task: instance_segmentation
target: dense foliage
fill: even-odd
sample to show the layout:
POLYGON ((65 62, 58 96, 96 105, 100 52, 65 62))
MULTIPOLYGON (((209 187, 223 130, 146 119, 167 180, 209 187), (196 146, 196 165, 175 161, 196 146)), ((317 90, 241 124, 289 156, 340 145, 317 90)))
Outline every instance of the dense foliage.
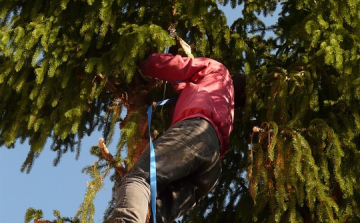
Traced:
MULTIPOLYGON (((53 164, 58 165, 62 155, 69 151, 81 154, 81 138, 97 130, 103 130, 106 142, 113 141, 113 133, 120 123, 122 133, 115 158, 125 168, 130 168, 146 144, 146 108, 151 102, 162 98, 162 83, 146 82, 136 73, 141 61, 152 52, 162 52, 164 48, 176 44, 168 35, 167 28, 175 23, 177 34, 191 45, 195 57, 204 56, 221 61, 233 72, 247 74, 246 107, 237 111, 230 152, 224 159, 223 174, 218 186, 191 212, 185 215, 181 222, 356 222, 360 219, 360 187, 357 183, 360 173, 359 165, 360 123, 360 48, 360 2, 356 0, 274 0, 228 1, 204 0, 200 1, 180 0, 137 1, 133 0, 88 0, 34 1, 0 0, 0 145, 12 148, 17 141, 29 142, 30 152, 22 167, 23 171, 29 172, 36 157, 40 156, 47 139, 52 141, 51 149, 57 154, 53 164), (229 28, 224 13, 218 8, 218 4, 230 5, 239 16, 229 28), (264 22, 275 10, 279 12, 277 24, 266 26, 264 22), (122 151, 126 151, 127 157, 121 157, 122 151), (264 35, 271 31, 270 38, 264 35), (127 117, 120 118, 126 111, 127 117)), ((91 222, 94 209, 92 199, 101 187, 102 178, 109 174, 109 167, 96 146, 91 151, 101 158, 98 163, 85 169, 93 178, 77 216, 65 219, 56 211, 56 221, 91 222)), ((172 109, 157 110, 153 128, 160 132, 167 128, 172 109)), ((41 217, 41 210, 28 209, 26 221, 41 217)), ((113 175, 114 183, 119 179, 119 175, 113 175)), ((113 199, 108 207, 111 212, 113 199)))

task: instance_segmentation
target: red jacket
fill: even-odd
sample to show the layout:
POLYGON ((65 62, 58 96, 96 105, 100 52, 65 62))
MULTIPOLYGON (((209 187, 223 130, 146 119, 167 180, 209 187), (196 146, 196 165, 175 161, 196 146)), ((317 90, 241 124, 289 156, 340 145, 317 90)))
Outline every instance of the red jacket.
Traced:
POLYGON ((159 54, 155 53, 148 58, 142 65, 142 73, 146 75, 173 83, 175 90, 181 90, 173 115, 172 125, 182 120, 195 117, 201 117, 207 120, 212 124, 216 131, 221 144, 221 157, 227 152, 229 145, 229 136, 233 128, 234 112, 234 91, 231 77, 226 67, 217 61, 207 58, 197 58, 193 59, 179 56, 174 56, 171 54, 159 54))

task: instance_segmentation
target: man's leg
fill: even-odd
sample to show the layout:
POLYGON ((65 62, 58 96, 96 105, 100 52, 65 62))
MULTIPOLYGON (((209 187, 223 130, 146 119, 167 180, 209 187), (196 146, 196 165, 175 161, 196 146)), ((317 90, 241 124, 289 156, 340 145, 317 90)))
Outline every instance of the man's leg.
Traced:
POLYGON ((186 177, 179 180, 173 182, 166 187, 157 197, 157 222, 171 222, 182 215, 191 208, 199 202, 202 198, 208 194, 215 185, 221 172, 221 163, 220 158, 214 165, 209 167, 209 169, 197 171, 190 175, 186 177))
POLYGON ((134 175, 130 173, 125 176, 121 181, 120 186, 116 189, 117 199, 115 209, 112 215, 111 223, 144 223, 146 219, 146 216, 148 208, 150 194, 150 190, 149 185, 145 180, 145 179, 138 174, 134 175))
POLYGON ((183 123, 176 127, 183 130, 180 137, 176 135, 176 131, 171 131, 163 136, 158 146, 159 152, 156 149, 157 157, 157 178, 159 182, 160 176, 165 176, 162 184, 165 188, 158 188, 157 201, 157 223, 170 222, 179 217, 193 206, 211 190, 216 183, 221 173, 220 146, 218 138, 215 130, 210 123, 203 119, 197 118, 183 123), (180 139, 180 140, 174 143, 173 139, 180 139), (171 177, 173 175, 182 177, 171 177), (170 149, 171 153, 167 153, 170 149))
MULTIPOLYGON (((209 122, 199 118, 195 118, 182 121, 174 125, 154 142, 156 158, 157 174, 157 189, 159 197, 168 185, 174 182, 196 173, 204 173, 212 167, 219 162, 219 154, 220 148, 216 132, 209 122)), ((150 164, 149 157, 149 148, 141 156, 130 172, 123 179, 118 190, 119 195, 114 213, 115 222, 145 222, 147 207, 150 201, 149 174, 149 168, 150 164)), ((204 177, 203 183, 199 182, 193 184, 201 190, 207 191, 200 193, 193 193, 192 197, 197 194, 203 194, 197 196, 202 197, 208 190, 203 188, 208 183, 206 179, 210 177, 204 177)), ((213 178, 218 179, 218 174, 213 174, 213 178)), ((171 205, 169 208, 176 208, 180 206, 171 205)), ((186 208, 179 213, 187 210, 188 206, 186 208)), ((191 202, 191 207, 195 202, 191 202)), ((184 184, 189 184, 185 181, 184 184)))

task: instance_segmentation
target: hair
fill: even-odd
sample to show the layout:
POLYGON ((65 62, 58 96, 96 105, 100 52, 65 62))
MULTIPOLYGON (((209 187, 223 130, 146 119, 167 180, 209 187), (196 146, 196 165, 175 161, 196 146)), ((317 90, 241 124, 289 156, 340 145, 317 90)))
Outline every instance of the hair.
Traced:
POLYGON ((246 77, 244 74, 236 73, 232 73, 231 75, 232 77, 234 89, 235 98, 234 101, 234 106, 235 108, 244 107, 246 100, 245 88, 246 86, 246 77))

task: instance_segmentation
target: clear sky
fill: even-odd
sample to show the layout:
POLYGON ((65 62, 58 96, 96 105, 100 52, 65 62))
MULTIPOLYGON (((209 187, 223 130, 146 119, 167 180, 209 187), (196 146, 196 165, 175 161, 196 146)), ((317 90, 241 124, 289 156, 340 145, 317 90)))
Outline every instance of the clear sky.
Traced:
MULTIPOLYGON (((29 147, 26 143, 23 145, 17 144, 15 149, 8 149, 4 147, 0 147, 0 223, 19 223, 24 222, 25 212, 30 207, 37 209, 42 209, 44 215, 44 219, 50 220, 54 220, 53 211, 55 209, 60 210, 61 216, 70 217, 75 216, 78 208, 83 200, 87 185, 87 181, 92 181, 89 176, 81 172, 82 168, 93 163, 97 158, 90 155, 89 151, 92 146, 97 144, 98 139, 102 137, 100 133, 94 132, 91 138, 84 138, 82 142, 81 153, 79 159, 75 160, 76 153, 68 153, 63 156, 58 166, 53 167, 53 160, 56 156, 55 152, 50 151, 50 142, 44 149, 39 158, 36 159, 30 174, 21 173, 20 170, 22 164, 26 158, 29 147)), ((111 197, 112 184, 107 178, 104 188, 97 195, 95 201, 95 223, 102 222, 103 214, 111 197)), ((230 7, 222 8, 225 12, 228 18, 228 23, 231 24, 237 18, 241 16, 241 9, 237 7, 234 11, 230 7)), ((108 148, 115 154, 115 147, 110 145, 108 148)), ((270 18, 267 22, 274 22, 274 18, 270 18)), ((113 141, 117 142, 116 137, 113 141)))

